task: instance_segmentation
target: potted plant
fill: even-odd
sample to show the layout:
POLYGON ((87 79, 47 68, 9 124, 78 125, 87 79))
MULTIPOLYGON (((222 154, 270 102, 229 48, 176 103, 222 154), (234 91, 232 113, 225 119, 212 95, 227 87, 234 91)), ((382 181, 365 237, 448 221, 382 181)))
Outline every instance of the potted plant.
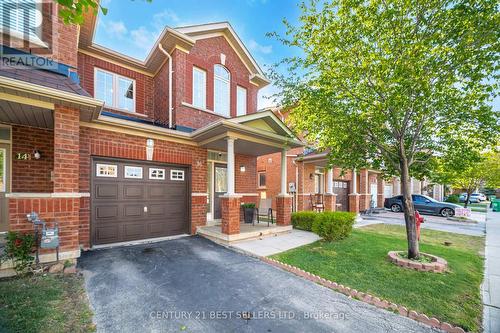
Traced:
POLYGON ((255 203, 243 203, 242 205, 244 212, 244 222, 247 223, 252 223, 254 218, 255 210, 256 206, 255 203))

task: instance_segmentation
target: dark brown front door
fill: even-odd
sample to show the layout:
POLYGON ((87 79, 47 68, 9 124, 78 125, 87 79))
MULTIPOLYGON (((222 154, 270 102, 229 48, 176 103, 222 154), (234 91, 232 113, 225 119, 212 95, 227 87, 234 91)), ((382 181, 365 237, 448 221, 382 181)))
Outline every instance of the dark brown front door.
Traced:
POLYGON ((215 164, 214 169, 214 219, 221 219, 221 213, 220 196, 224 195, 227 191, 227 166, 223 164, 215 164))
POLYGON ((340 180, 334 180, 333 192, 338 195, 337 196, 336 200, 337 206, 337 210, 342 211, 348 211, 349 209, 349 202, 348 198, 349 190, 350 186, 348 181, 340 180))
POLYGON ((92 163, 91 220, 92 244, 95 245, 159 237, 188 233, 189 229, 189 169, 183 166, 159 165, 138 161, 114 160, 103 160, 95 158, 92 163))

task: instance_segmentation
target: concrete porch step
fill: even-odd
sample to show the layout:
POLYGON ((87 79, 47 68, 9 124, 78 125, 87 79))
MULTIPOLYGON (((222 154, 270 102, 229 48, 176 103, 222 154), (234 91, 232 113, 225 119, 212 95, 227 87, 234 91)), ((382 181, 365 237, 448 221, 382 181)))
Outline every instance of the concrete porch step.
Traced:
POLYGON ((240 233, 238 234, 229 235, 222 233, 220 225, 198 227, 197 234, 222 245, 229 245, 240 242, 259 239, 276 236, 282 234, 290 233, 293 228, 291 225, 287 226, 283 226, 271 225, 267 228, 267 223, 261 223, 260 225, 256 224, 255 226, 246 224, 240 224, 240 233))

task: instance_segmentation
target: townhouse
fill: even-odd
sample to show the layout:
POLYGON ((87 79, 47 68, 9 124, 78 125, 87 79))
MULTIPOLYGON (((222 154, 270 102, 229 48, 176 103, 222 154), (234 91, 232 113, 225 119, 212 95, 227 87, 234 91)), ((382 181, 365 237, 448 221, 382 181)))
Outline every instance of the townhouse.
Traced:
MULTIPOLYGON (((329 168, 327 153, 304 147, 299 147, 288 150, 286 156, 286 161, 288 192, 293 196, 292 208, 294 211, 311 210, 314 194, 323 194, 325 210, 349 211, 358 213, 365 211, 371 207, 383 208, 384 199, 401 194, 401 186, 398 177, 385 178, 379 170, 365 168, 360 170, 343 170, 338 167, 329 168)), ((269 197, 273 198, 279 194, 280 188, 281 159, 279 154, 271 154, 257 157, 257 187, 261 197, 265 198, 269 197)), ((426 180, 411 179, 411 192, 415 194, 422 194, 430 196, 437 200, 443 200, 444 192, 443 185, 430 183, 426 180)), ((266 109, 276 114, 285 124, 290 112, 279 108, 266 109)))
MULTIPOLYGON (((202 227, 215 224, 223 235, 237 235, 240 231, 241 214, 240 203, 257 201, 257 156, 276 153, 285 161, 286 151, 303 145, 272 111, 257 112, 257 92, 270 83, 229 23, 223 22, 176 28, 165 28, 143 62, 94 43, 93 38, 97 23, 97 16, 88 14, 82 26, 64 25, 57 15, 58 6, 52 2, 33 1, 11 1, 3 10, 11 18, 2 22, 2 61, 0 69, 0 231, 33 232, 33 226, 25 216, 35 210, 50 226, 57 222, 60 229, 61 258, 77 258, 82 250, 109 244, 195 233, 202 227), (41 17, 41 23, 34 28, 27 25, 37 17, 41 17)), ((281 181, 280 193, 274 197, 278 226, 286 226, 290 224, 291 197, 287 194, 285 169, 278 174, 281 181)), ((54 259, 53 250, 43 253, 45 262, 54 259)))

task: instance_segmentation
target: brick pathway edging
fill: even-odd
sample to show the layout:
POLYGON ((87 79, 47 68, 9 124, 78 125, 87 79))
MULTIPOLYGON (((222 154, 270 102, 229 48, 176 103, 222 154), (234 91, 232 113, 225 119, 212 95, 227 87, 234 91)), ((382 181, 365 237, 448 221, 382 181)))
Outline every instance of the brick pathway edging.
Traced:
POLYGON ((461 327, 451 325, 448 323, 439 321, 437 318, 430 318, 425 314, 410 310, 405 307, 356 290, 346 286, 344 286, 310 273, 298 268, 267 257, 260 257, 261 260, 276 267, 283 269, 308 280, 319 284, 330 289, 337 291, 351 298, 354 298, 358 300, 401 315, 425 324, 442 330, 449 333, 466 333, 461 327))

